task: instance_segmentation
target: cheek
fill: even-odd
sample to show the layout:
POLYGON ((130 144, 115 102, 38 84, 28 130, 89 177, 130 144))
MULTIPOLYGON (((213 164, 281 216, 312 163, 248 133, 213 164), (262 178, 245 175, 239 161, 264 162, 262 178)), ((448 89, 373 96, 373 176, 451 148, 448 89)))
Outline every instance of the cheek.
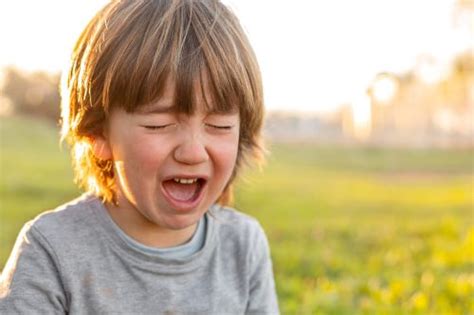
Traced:
POLYGON ((230 177, 233 171, 235 166, 238 153, 238 139, 226 142, 220 143, 220 145, 216 145, 212 148, 214 149, 213 154, 215 158, 215 162, 226 177, 230 177))
POLYGON ((124 143, 119 147, 115 148, 114 156, 115 162, 115 166, 120 184, 125 193, 132 199, 132 191, 139 195, 141 191, 145 191, 151 187, 156 182, 155 177, 161 168, 166 157, 166 150, 164 145, 160 146, 141 139, 135 139, 135 141, 124 143))
POLYGON ((138 141, 132 147, 133 152, 131 152, 133 158, 135 158, 140 165, 144 167, 154 166, 160 163, 163 158, 166 154, 164 145, 161 146, 145 141, 140 142, 138 141))
POLYGON ((166 155, 164 151, 166 151, 164 144, 160 146, 141 139, 136 139, 136 140, 118 148, 117 149, 115 161, 115 166, 120 183, 123 188, 127 187, 133 191, 142 190, 146 190, 145 187, 149 187, 155 183, 155 177, 163 165, 166 155))
POLYGON ((122 146, 118 147, 114 153, 114 158, 116 161, 120 160, 126 165, 140 168, 152 166, 160 162, 160 161, 166 153, 166 145, 162 143, 158 143, 151 141, 145 137, 134 137, 122 144, 122 146))

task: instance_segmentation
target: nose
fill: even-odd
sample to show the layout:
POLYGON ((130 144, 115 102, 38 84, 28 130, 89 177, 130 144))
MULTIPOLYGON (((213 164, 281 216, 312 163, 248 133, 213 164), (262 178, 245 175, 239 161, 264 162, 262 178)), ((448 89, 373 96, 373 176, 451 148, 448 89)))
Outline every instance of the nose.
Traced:
POLYGON ((174 152, 174 156, 175 160, 181 163, 190 165, 195 164, 199 164, 208 161, 209 157, 205 144, 203 140, 199 135, 195 134, 185 134, 183 140, 176 148, 174 152))

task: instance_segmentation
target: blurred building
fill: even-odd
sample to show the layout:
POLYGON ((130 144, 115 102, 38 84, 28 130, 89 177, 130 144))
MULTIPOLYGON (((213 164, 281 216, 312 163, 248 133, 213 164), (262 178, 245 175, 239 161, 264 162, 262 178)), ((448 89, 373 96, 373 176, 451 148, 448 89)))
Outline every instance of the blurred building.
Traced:
POLYGON ((341 124, 346 136, 377 144, 426 146, 437 145, 457 145, 470 146, 474 145, 474 58, 470 51, 456 58, 448 74, 444 75, 438 71, 427 71, 422 59, 419 67, 408 73, 400 75, 385 73, 378 74, 367 90, 367 101, 360 101, 356 100, 349 106, 343 107, 341 111, 341 124))
POLYGON ((266 138, 272 141, 281 141, 285 142, 304 141, 332 142, 344 140, 345 136, 340 126, 340 121, 333 115, 325 116, 312 113, 306 113, 282 111, 270 111, 267 115, 265 123, 264 133, 266 138))
POLYGON ((307 141, 349 143, 365 143, 386 146, 413 146, 417 147, 438 146, 474 146, 474 59, 470 51, 455 59, 448 72, 444 72, 439 70, 434 62, 427 57, 421 57, 415 69, 403 74, 379 73, 369 85, 366 91, 362 91, 360 97, 342 106, 335 112, 328 114, 316 114, 292 112, 270 112, 266 118, 265 135, 273 141, 307 141))

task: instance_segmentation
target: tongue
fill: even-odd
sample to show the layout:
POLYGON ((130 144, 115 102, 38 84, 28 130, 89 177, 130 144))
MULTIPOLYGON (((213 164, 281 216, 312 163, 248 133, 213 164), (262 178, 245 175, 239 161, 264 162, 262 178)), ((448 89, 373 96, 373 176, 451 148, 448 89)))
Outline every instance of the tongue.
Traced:
POLYGON ((180 201, 191 201, 195 195, 197 191, 198 187, 198 183, 188 184, 182 184, 178 183, 173 180, 170 180, 163 183, 164 188, 172 198, 173 198, 180 201))

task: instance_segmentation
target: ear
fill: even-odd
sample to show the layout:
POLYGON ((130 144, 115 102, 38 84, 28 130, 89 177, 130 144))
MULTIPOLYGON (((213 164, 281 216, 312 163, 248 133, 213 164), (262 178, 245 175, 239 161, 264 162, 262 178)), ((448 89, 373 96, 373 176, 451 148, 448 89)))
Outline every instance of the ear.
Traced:
POLYGON ((100 136, 96 136, 91 139, 91 145, 92 151, 95 157, 101 160, 108 160, 112 159, 112 152, 110 146, 108 142, 104 137, 100 136))

